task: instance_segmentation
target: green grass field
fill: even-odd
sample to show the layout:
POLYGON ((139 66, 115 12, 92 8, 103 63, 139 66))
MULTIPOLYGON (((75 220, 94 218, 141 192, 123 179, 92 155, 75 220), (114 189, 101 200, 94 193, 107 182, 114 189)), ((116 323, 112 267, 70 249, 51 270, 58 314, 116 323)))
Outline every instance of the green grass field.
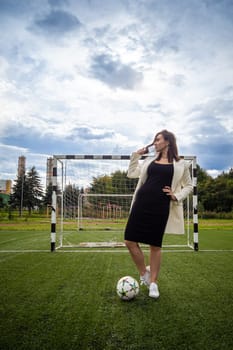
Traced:
MULTIPOLYGON (((159 284, 161 296, 158 300, 149 299, 146 287, 141 287, 139 296, 131 302, 123 302, 118 297, 115 290, 118 279, 127 274, 139 279, 136 270, 125 248, 119 249, 97 249, 59 250, 53 253, 49 252, 50 228, 48 221, 22 222, 0 225, 0 270, 1 282, 0 295, 1 301, 0 312, 1 316, 0 327, 0 349, 28 349, 32 350, 71 349, 89 350, 126 349, 138 350, 149 349, 190 349, 227 350, 233 348, 233 340, 232 336, 233 322, 233 229, 231 221, 200 221, 200 251, 196 252, 189 249, 181 252, 164 250, 159 284)), ((119 238, 117 233, 109 232, 107 239, 119 238)), ((90 237, 98 241, 100 233, 90 237)), ((89 240, 88 232, 81 239, 89 240)), ((148 250, 144 251, 148 257, 148 250)))

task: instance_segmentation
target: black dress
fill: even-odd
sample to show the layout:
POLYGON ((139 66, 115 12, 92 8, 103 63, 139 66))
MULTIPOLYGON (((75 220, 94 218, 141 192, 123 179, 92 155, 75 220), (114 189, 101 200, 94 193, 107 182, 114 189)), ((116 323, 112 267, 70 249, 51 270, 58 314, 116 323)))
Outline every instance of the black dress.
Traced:
POLYGON ((161 190, 166 186, 171 186, 174 169, 173 168, 173 164, 161 164, 153 161, 147 169, 148 175, 146 182, 141 186, 137 192, 135 201, 132 207, 125 230, 125 240, 133 241, 161 247, 164 233, 169 214, 170 195, 169 197, 161 190))

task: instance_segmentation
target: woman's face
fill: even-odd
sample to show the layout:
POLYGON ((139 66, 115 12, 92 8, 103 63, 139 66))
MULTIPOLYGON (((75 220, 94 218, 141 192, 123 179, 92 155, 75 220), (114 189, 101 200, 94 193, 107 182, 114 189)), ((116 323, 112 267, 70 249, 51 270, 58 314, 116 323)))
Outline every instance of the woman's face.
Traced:
POLYGON ((169 143, 169 142, 165 140, 162 134, 158 134, 156 137, 155 141, 154 142, 155 147, 156 151, 157 152, 161 152, 166 149, 169 143))

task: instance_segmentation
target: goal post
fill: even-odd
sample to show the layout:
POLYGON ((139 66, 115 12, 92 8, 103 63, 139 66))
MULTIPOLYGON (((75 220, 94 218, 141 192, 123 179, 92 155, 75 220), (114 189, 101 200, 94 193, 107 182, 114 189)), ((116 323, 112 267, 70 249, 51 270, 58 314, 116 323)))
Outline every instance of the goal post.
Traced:
MULTIPOLYGON (((93 239, 97 241, 97 246, 124 246, 123 239, 123 232, 129 213, 132 198, 138 179, 130 179, 126 176, 130 159, 130 155, 54 155, 52 161, 52 179, 51 230, 51 251, 61 248, 72 247, 91 247, 95 246, 93 239), (101 240, 105 241, 101 245, 101 240)), ((190 163, 190 172, 193 184, 193 193, 184 201, 185 223, 185 234, 182 240, 176 236, 183 236, 181 235, 165 235, 165 247, 187 247, 197 251, 198 249, 197 174, 196 156, 182 156, 183 159, 190 163)), ((146 156, 142 156, 140 161, 141 163, 146 156)))

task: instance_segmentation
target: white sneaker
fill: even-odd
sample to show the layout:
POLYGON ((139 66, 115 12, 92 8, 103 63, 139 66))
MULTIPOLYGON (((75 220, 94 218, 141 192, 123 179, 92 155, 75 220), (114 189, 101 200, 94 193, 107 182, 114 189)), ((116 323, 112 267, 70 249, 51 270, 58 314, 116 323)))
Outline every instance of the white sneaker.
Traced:
POLYGON ((140 284, 143 285, 147 286, 149 289, 150 283, 150 271, 146 266, 146 271, 144 275, 142 276, 140 276, 140 284))
POLYGON ((155 298, 155 299, 159 298, 160 293, 159 295, 158 285, 157 284, 153 282, 153 283, 150 284, 149 289, 149 297, 155 298))

